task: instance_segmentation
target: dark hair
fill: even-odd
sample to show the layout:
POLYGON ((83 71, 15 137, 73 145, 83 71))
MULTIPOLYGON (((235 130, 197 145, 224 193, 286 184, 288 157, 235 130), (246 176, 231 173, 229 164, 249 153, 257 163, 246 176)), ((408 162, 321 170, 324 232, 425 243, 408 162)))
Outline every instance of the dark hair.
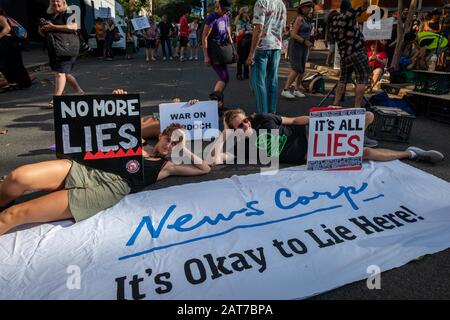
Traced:
POLYGON ((183 129, 183 126, 180 124, 176 123, 172 123, 165 129, 163 131, 161 134, 161 135, 171 137, 174 131, 178 130, 179 129, 183 129))
POLYGON ((348 11, 352 8, 352 4, 350 0, 342 0, 341 3, 340 7, 341 13, 344 12, 348 11))
POLYGON ((6 11, 1 8, 0 9, 0 16, 5 16, 6 18, 7 14, 6 11))

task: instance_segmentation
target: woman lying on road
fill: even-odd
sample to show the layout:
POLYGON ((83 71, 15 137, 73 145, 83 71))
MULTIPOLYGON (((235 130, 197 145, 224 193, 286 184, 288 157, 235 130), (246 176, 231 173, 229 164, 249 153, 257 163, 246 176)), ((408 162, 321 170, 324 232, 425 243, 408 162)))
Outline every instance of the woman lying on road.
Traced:
MULTIPOLYGON (((150 153, 150 158, 144 159, 144 182, 140 185, 136 185, 118 175, 87 167, 76 162, 67 160, 56 160, 37 163, 20 167, 9 174, 0 186, 0 235, 17 226, 29 223, 41 223, 69 219, 73 219, 77 222, 84 220, 103 210, 113 206, 129 193, 135 193, 141 191, 147 186, 170 176, 196 176, 210 173, 210 166, 188 150, 185 146, 184 132, 180 124, 172 124, 159 135, 159 140, 150 153), (192 164, 186 164, 178 165, 167 159, 176 145, 183 148, 184 156, 190 158, 192 164), (8 207, 8 205, 27 191, 39 191, 37 190, 48 191, 48 194, 29 201, 8 207), (171 139, 176 136, 180 138, 175 141, 171 139)), ((121 90, 114 93, 126 93, 121 90)))
MULTIPOLYGON (((287 117, 281 117, 276 115, 263 113, 248 117, 244 111, 240 109, 234 109, 226 112, 224 116, 224 125, 225 129, 240 130, 241 135, 247 138, 254 134, 258 135, 258 130, 263 129, 270 130, 279 129, 279 135, 287 137, 285 143, 280 143, 279 160, 282 163, 287 163, 304 164, 306 161, 308 146, 307 132, 306 127, 309 123, 309 116, 304 116, 291 118, 287 117)), ((404 159, 410 159, 435 163, 442 161, 444 158, 443 154, 434 150, 426 151, 416 147, 410 147, 404 151, 397 151, 386 149, 381 149, 363 148, 363 160, 384 161, 388 161, 404 159)), ((374 121, 374 115, 370 112, 366 112, 366 128, 374 121)), ((230 157, 228 153, 219 155, 215 162, 217 164, 219 158, 224 160, 230 157)), ((223 141, 225 138, 223 133, 219 138, 223 141)))

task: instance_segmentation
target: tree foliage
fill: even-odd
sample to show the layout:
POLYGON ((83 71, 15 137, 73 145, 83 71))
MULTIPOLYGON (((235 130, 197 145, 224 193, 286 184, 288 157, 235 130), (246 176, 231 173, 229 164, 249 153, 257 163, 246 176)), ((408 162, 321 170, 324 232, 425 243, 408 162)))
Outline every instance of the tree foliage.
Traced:
POLYGON ((177 21, 184 12, 188 12, 193 11, 191 10, 195 8, 199 8, 203 5, 201 0, 180 0, 170 1, 158 0, 155 9, 155 13, 160 16, 164 15, 168 16, 169 21, 177 21))

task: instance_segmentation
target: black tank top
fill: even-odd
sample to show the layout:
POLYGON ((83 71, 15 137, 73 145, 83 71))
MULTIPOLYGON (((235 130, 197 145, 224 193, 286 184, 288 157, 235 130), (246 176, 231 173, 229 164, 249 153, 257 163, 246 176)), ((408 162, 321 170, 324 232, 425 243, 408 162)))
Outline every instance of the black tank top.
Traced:
POLYGON ((167 160, 163 158, 159 158, 158 160, 148 160, 144 159, 143 164, 144 162, 144 181, 138 184, 128 181, 129 186, 130 184, 131 192, 129 193, 136 193, 142 191, 146 187, 157 182, 158 180, 158 176, 165 164, 166 164, 167 160))

